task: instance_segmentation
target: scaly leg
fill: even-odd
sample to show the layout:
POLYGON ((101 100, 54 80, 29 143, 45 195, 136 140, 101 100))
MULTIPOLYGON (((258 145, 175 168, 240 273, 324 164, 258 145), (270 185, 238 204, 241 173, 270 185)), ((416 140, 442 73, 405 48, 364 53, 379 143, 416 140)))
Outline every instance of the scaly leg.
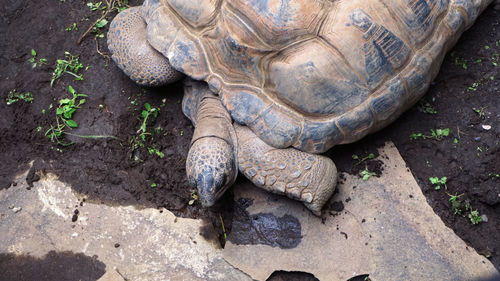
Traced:
POLYGON ((270 192, 285 195, 290 198, 304 202, 305 206, 311 210, 315 215, 321 215, 321 210, 323 206, 333 193, 337 182, 337 170, 332 160, 324 156, 306 153, 293 148, 281 149, 277 149, 268 145, 256 136, 248 127, 235 124, 234 125, 238 141, 238 158, 239 168, 242 173, 256 185, 270 192))

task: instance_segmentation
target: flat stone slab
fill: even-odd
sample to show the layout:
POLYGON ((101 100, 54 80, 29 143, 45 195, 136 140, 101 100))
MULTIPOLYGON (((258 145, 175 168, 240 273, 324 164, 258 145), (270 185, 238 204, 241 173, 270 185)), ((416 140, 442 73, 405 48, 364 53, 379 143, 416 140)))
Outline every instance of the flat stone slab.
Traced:
POLYGON ((275 270, 309 272, 321 280, 346 280, 352 277, 367 274, 375 281, 404 280, 474 280, 491 277, 498 273, 491 263, 468 246, 447 227, 433 211, 394 145, 389 143, 379 151, 384 170, 380 178, 372 177, 366 182, 357 176, 344 174, 345 180, 338 185, 339 193, 334 195, 334 200, 344 204, 344 210, 335 215, 328 216, 325 221, 313 215, 300 203, 264 192, 246 183, 235 188, 236 211, 232 231, 223 253, 225 259, 234 266, 247 273, 256 280, 266 280, 275 270))
POLYGON ((26 173, 17 177, 17 185, 5 190, 0 191, 0 253, 31 255, 39 259, 50 251, 83 253, 88 256, 94 256, 106 265, 106 274, 100 279, 112 281, 135 280, 252 280, 247 275, 232 267, 223 259, 217 242, 205 240, 200 234, 200 230, 205 224, 200 220, 177 218, 168 210, 146 209, 139 210, 133 207, 114 207, 100 204, 84 203, 80 206, 81 201, 73 192, 69 186, 57 180, 57 176, 50 174, 43 176, 29 191, 25 182, 26 173), (72 222, 76 209, 78 209, 78 219, 72 222))

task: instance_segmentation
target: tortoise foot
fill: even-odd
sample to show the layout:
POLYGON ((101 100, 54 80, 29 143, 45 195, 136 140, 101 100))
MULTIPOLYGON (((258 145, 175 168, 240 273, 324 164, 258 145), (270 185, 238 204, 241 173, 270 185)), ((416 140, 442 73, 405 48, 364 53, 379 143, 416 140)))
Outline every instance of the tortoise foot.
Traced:
POLYGON ((246 127, 234 124, 238 140, 238 158, 239 168, 242 173, 256 185, 270 192, 285 195, 290 198, 300 201, 317 216, 321 215, 321 209, 334 192, 337 180, 337 171, 333 161, 327 157, 306 153, 293 148, 281 149, 277 149, 268 145, 258 138, 251 130, 246 127))
POLYGON ((142 17, 141 7, 132 7, 118 14, 112 21, 108 34, 108 46, 112 54, 112 58, 117 65, 134 81, 138 84, 144 86, 158 86, 174 82, 180 79, 184 75, 172 68, 167 58, 151 47, 147 40, 147 35, 146 24, 142 17))

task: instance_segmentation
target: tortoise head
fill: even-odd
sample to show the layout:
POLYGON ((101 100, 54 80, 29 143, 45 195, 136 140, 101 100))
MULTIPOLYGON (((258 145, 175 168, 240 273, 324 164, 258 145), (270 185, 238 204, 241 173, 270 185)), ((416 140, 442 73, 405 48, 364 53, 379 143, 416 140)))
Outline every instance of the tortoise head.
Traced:
POLYGON ((193 142, 186 161, 186 170, 190 186, 196 189, 201 203, 203 207, 208 207, 213 206, 216 202, 233 183, 236 177, 238 171, 235 162, 235 156, 233 148, 225 141, 217 137, 205 137, 193 142))

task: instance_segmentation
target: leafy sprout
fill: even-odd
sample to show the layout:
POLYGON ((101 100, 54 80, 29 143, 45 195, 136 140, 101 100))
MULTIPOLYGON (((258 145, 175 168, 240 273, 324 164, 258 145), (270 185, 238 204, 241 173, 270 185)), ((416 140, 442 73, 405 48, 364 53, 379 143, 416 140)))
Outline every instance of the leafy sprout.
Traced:
POLYGON ((361 174, 363 181, 367 181, 369 180, 371 176, 376 176, 376 173, 374 172, 369 171, 368 168, 365 168, 361 173, 361 174))
POLYGON ((447 182, 447 177, 440 177, 442 178, 434 177, 430 177, 429 179, 432 185, 435 185, 435 190, 440 190, 441 188, 441 186, 444 186, 446 190, 447 188, 446 184, 447 182))
POLYGON ((32 103, 34 99, 31 93, 30 92, 22 93, 17 92, 17 91, 18 90, 14 89, 10 91, 6 99, 6 103, 7 105, 11 105, 21 100, 22 100, 28 103, 32 103))
POLYGON ((83 80, 83 76, 78 74, 78 71, 84 67, 82 63, 79 60, 79 55, 73 55, 66 51, 65 54, 65 59, 58 59, 56 62, 56 67, 52 75, 52 78, 50 84, 52 88, 54 82, 61 77, 65 73, 69 74, 75 77, 75 80, 80 81, 78 80, 83 80))

